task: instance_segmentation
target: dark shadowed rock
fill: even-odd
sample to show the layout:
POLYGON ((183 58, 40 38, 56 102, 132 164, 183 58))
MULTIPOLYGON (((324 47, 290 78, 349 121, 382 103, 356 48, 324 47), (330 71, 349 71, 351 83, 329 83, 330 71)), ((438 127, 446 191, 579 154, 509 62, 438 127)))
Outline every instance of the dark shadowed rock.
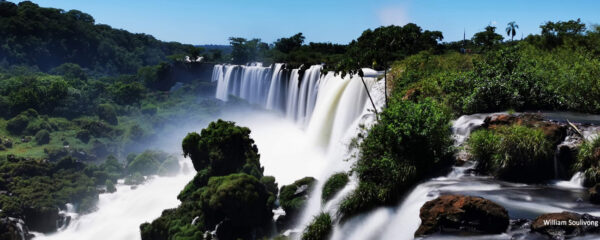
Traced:
POLYGON ((590 202, 594 203, 595 204, 600 204, 600 182, 593 187, 589 189, 590 202))
POLYGON ((531 231, 543 234, 555 239, 562 239, 585 235, 587 233, 600 233, 600 218, 592 216, 588 214, 583 214, 583 215, 571 212, 563 212, 561 213, 550 213, 541 215, 534 220, 531 225, 531 231))
POLYGON ((505 232, 509 224, 508 212, 501 206, 491 201, 479 197, 475 197, 458 195, 447 195, 441 196, 424 204, 420 211, 421 225, 415 233, 415 236, 421 236, 441 232, 460 232, 490 234, 495 234, 505 232))
POLYGON ((33 235, 29 233, 27 226, 24 223, 21 219, 6 217, 8 218, 0 218, 0 239, 5 240, 28 240, 33 238, 33 235))

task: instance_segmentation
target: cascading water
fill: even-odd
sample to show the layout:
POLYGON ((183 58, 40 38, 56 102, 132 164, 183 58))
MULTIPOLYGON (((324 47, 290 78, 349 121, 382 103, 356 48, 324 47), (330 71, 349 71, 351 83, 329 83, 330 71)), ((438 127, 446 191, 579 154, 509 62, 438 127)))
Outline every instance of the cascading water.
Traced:
MULTIPOLYGON (((134 189, 129 186, 122 183, 122 180, 116 187, 118 192, 101 194, 97 206, 98 210, 89 214, 81 215, 74 214, 74 207, 68 203, 66 214, 72 217, 71 223, 66 228, 60 229, 57 233, 53 234, 43 235, 39 233, 35 233, 36 237, 35 240, 74 240, 78 239, 95 240, 101 240, 110 239, 123 240, 140 239, 139 227, 142 223, 158 217, 164 209, 176 207, 179 203, 176 197, 183 188, 193 177, 191 171, 186 172, 184 171, 178 175, 173 177, 154 177, 143 184, 134 189)), ((193 169, 190 162, 182 160, 181 165, 189 165, 181 169, 193 169)))
MULTIPOLYGON (((342 143, 348 143, 360 130, 359 125, 370 126, 375 120, 370 104, 366 104, 367 100, 364 87, 358 77, 342 77, 331 74, 321 75, 321 65, 313 65, 301 74, 299 69, 285 70, 280 63, 267 68, 259 64, 250 66, 216 65, 213 71, 212 81, 217 83, 216 98, 227 101, 229 96, 235 96, 267 109, 272 109, 271 113, 258 110, 254 108, 244 111, 237 109, 224 113, 221 118, 234 121, 240 125, 250 127, 261 155, 261 162, 265 170, 265 175, 274 175, 280 185, 285 185, 305 176, 313 176, 319 180, 318 190, 326 178, 336 172, 349 170, 352 162, 343 160, 348 158, 348 148, 342 143), (281 121, 283 114, 292 121, 281 121), (312 118, 328 124, 321 124, 312 118), (318 134, 321 130, 326 134, 318 134), (314 146, 318 143, 323 146, 314 146)), ((193 176, 193 172, 172 177, 156 177, 134 189, 122 184, 118 184, 116 193, 100 195, 97 212, 78 216, 71 207, 66 213, 72 217, 71 224, 55 233, 46 235, 37 234, 36 239, 59 239, 63 240, 80 239, 114 239, 121 240, 140 239, 139 224, 156 219, 164 209, 176 207, 179 202, 176 197, 193 176)), ((298 226, 299 230, 316 213, 321 210, 320 191, 314 191, 298 226)), ((383 81, 376 82, 374 77, 364 77, 365 82, 370 87, 377 106, 381 108, 383 104, 383 81)), ((344 195, 356 187, 357 180, 353 179, 349 185, 323 207, 329 211, 334 211, 344 195)), ((174 143, 182 140, 173 138, 174 143)), ((198 131, 201 127, 190 130, 198 131)))
MULTIPOLYGON (((420 209, 423 204, 444 194, 456 194, 478 196, 491 200, 506 208, 511 219, 525 218, 532 219, 544 213, 567 211, 599 215, 600 211, 596 206, 581 200, 586 197, 581 185, 581 173, 575 174, 570 181, 561 181, 545 185, 534 185, 510 183, 501 181, 485 176, 477 176, 470 174, 468 170, 474 168, 475 164, 470 162, 462 166, 455 166, 447 176, 432 179, 417 186, 401 201, 397 207, 382 207, 348 220, 343 225, 335 227, 332 239, 375 239, 392 240, 413 239, 415 233, 421 222, 419 216, 420 209)), ((483 123, 486 117, 495 114, 474 114, 476 115, 463 116, 453 122, 452 128, 457 147, 462 145, 472 131, 483 123)), ((489 236, 473 236, 472 239, 511 239, 512 234, 528 234, 514 230, 515 232, 489 236)), ((595 126, 584 129, 584 136, 593 136, 599 131, 595 126)), ((431 236, 426 239, 458 239, 458 237, 446 236, 431 236)), ((459 239, 470 238, 462 235, 459 239)))

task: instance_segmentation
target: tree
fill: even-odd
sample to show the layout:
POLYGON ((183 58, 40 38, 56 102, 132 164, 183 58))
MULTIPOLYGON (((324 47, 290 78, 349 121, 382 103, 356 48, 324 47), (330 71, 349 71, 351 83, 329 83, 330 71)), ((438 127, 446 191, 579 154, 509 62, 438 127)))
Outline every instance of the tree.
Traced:
POLYGON ((288 53, 301 47, 305 39, 305 38, 302 33, 298 33, 291 37, 287 38, 281 38, 277 40, 274 44, 276 49, 284 53, 288 53))
POLYGON ((204 49, 200 47, 190 46, 188 49, 188 53, 190 61, 193 62, 197 61, 197 60, 201 55, 201 54, 204 50, 204 49))
POLYGON ((387 105, 387 71, 390 65, 393 61, 402 59, 407 56, 426 50, 432 49, 438 47, 438 41, 443 39, 442 33, 438 31, 424 31, 416 24, 410 23, 403 26, 393 26, 380 27, 373 30, 369 29, 363 32, 361 36, 355 41, 351 41, 347 55, 344 70, 356 69, 364 67, 370 67, 379 70, 384 70, 385 91, 386 103, 387 105))
POLYGON ((542 29, 542 35, 547 36, 552 35, 561 37, 567 35, 576 35, 584 33, 586 29, 586 25, 582 23, 580 19, 577 19, 577 21, 573 20, 570 20, 566 22, 561 21, 555 22, 550 21, 539 27, 542 29))
POLYGON ((509 22, 506 29, 507 36, 509 36, 511 37, 511 41, 513 41, 516 34, 516 29, 520 28, 519 27, 516 23, 517 22, 511 21, 513 22, 509 22))
POLYGON ((235 64, 244 64, 250 62, 256 61, 261 59, 265 52, 269 49, 268 44, 264 43, 259 39, 246 40, 245 38, 233 37, 229 39, 232 47, 232 51, 231 55, 233 59, 231 60, 235 64))
POLYGON ((503 38, 502 36, 496 33, 495 34, 496 27, 489 25, 485 27, 485 31, 479 32, 474 35, 473 40, 475 44, 480 46, 484 50, 490 50, 502 42, 503 38))

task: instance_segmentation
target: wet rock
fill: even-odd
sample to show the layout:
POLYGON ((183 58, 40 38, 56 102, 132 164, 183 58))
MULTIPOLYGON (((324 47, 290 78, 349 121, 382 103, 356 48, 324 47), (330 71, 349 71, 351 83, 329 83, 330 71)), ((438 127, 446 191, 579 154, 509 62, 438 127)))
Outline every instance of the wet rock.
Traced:
POLYGON ((522 114, 501 114, 497 115, 489 116, 485 119, 482 128, 492 129, 496 128, 500 126, 516 124, 535 128, 539 128, 543 131, 547 138, 553 142, 555 146, 556 145, 562 142, 567 135, 567 131, 568 127, 564 124, 544 120, 543 116, 538 114, 530 113, 526 113, 522 114))
POLYGON ((590 201, 591 202, 595 204, 600 204, 600 182, 593 187, 589 189, 589 193, 590 201))
POLYGON ((457 152, 455 156, 455 165, 458 166, 462 166, 470 160, 472 159, 472 155, 467 152, 468 151, 462 150, 458 152, 457 152))
POLYGON ((441 232, 457 232, 481 234, 495 234, 505 232, 508 227, 509 223, 508 213, 503 207, 491 201, 479 197, 475 197, 459 195, 445 195, 424 204, 420 210, 420 217, 422 222, 419 228, 415 233, 415 236, 421 236, 441 232))
POLYGON ((585 235, 591 233, 600 233, 600 218, 592 216, 588 214, 583 214, 583 215, 571 212, 563 212, 561 213, 549 213, 538 216, 531 224, 531 231, 543 234, 552 238, 553 239, 562 239, 585 235))
POLYGON ((35 236, 29 233, 29 231, 27 227, 21 219, 6 217, 8 218, 0 218, 0 239, 7 240, 27 240, 31 239, 35 236))

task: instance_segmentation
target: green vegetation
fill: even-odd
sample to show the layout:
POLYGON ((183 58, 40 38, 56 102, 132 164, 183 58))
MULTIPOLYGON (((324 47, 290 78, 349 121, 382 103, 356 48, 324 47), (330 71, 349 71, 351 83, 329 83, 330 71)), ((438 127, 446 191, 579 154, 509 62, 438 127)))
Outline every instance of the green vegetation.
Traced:
POLYGON ((131 161, 127 163, 127 170, 131 173, 139 173, 142 175, 149 175, 158 173, 160 175, 173 175, 179 172, 180 169, 178 161, 175 155, 157 151, 147 150, 142 153, 138 155, 131 161))
POLYGON ((331 218, 329 214, 325 213, 321 213, 315 217, 311 223, 307 226, 302 235, 302 240, 324 240, 328 239, 332 231, 333 227, 331 218))
POLYGON ((193 133, 188 134, 184 139, 182 143, 183 154, 190 157, 197 172, 207 168, 214 175, 219 176, 235 172, 244 172, 258 178, 262 176, 263 170, 260 166, 258 150, 253 140, 249 137, 250 129, 243 127, 236 127, 233 122, 219 120, 210 123, 208 127, 202 130, 201 134, 193 133))
POLYGON ((263 177, 262 170, 259 160, 258 150, 249 135, 250 129, 236 126, 233 122, 219 120, 211 123, 199 133, 189 133, 182 142, 182 147, 184 154, 192 159, 197 173, 193 180, 182 190, 177 198, 183 202, 178 208, 165 210, 159 218, 150 223, 145 223, 140 226, 142 239, 203 239, 204 232, 213 230, 219 224, 215 237, 222 239, 247 239, 251 236, 259 237, 268 235, 268 227, 272 221, 276 190, 277 186, 273 177, 263 177))
POLYGON ((85 13, 75 10, 66 11, 53 8, 42 8, 28 0, 15 4, 10 2, 2 1, 0 5, 0 11, 3 15, 0 19, 0 35, 7 37, 1 39, 0 62, 7 62, 17 65, 21 64, 35 66, 44 71, 50 70, 62 63, 71 62, 100 73, 135 73, 139 67, 157 64, 169 55, 186 53, 191 46, 177 43, 166 43, 144 34, 134 34, 102 24, 96 24, 93 17, 85 13))
POLYGON ((584 185, 587 187, 591 187, 595 185, 600 182, 600 137, 596 137, 590 141, 585 141, 581 146, 578 153, 577 157, 577 161, 574 165, 575 171, 583 171, 585 178, 584 185))
POLYGON ((552 143, 544 134, 542 130, 519 125, 512 125, 510 126, 501 126, 495 129, 489 130, 480 130, 473 133, 468 141, 469 150, 473 156, 478 162, 478 170, 491 174, 501 179, 519 182, 537 182, 554 178, 553 163, 552 164, 554 149, 552 143))
POLYGON ((399 99, 393 99, 392 103, 381 113, 379 122, 370 129, 367 136, 360 146, 360 156, 353 169, 358 175, 360 181, 356 190, 352 193, 341 203, 339 211, 343 218, 347 218, 382 205, 389 205, 396 204, 402 195, 415 184, 449 163, 452 155, 452 141, 449 127, 450 117, 444 106, 434 100, 427 98, 419 102, 406 101, 399 99))
POLYGON ((322 202, 326 202, 332 198, 341 190, 346 186, 349 181, 349 178, 347 173, 341 172, 342 173, 337 173, 333 175, 327 180, 323 186, 322 195, 322 202))
POLYGON ((286 213, 286 219, 293 219, 302 209, 305 205, 308 199, 308 197, 312 191, 316 183, 316 179, 312 177, 306 177, 301 179, 300 179, 289 185, 282 186, 280 190, 279 201, 282 208, 286 213))

